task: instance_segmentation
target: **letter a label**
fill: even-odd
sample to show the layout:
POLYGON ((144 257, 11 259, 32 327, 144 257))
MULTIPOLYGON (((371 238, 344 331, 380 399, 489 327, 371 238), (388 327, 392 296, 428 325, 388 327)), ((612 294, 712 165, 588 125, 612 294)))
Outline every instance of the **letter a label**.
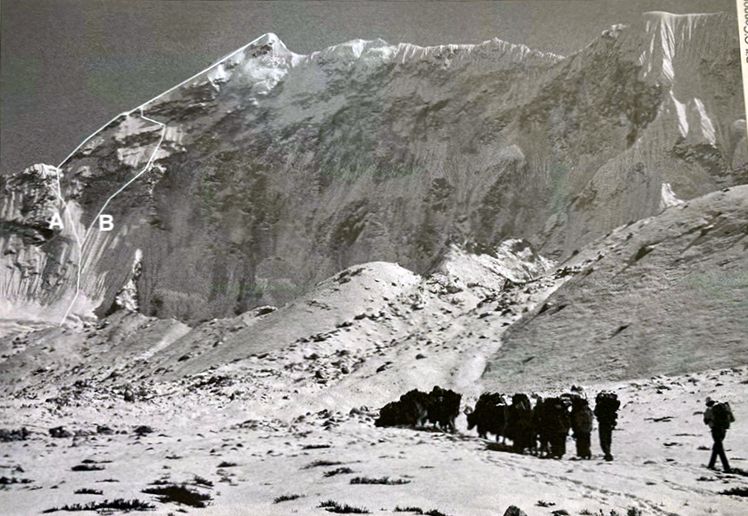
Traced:
POLYGON ((58 229, 63 230, 64 228, 63 222, 59 212, 54 212, 50 220, 49 224, 48 229, 53 230, 58 229))
POLYGON ((99 232, 107 232, 112 231, 114 227, 113 220, 113 216, 108 214, 101 214, 99 217, 99 232))

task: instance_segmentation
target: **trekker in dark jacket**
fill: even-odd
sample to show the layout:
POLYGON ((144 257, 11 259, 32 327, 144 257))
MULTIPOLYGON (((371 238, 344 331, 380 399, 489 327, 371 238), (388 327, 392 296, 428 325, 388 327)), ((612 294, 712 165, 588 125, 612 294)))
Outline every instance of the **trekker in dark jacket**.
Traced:
POLYGON ((713 440, 713 445, 711 457, 708 466, 709 469, 715 469, 716 459, 720 458, 724 472, 730 472, 731 469, 723 447, 723 442, 726 436, 726 432, 732 422, 734 422, 734 417, 728 402, 714 403, 716 402, 707 396, 706 401, 706 408, 703 419, 705 424, 710 427, 713 440))
POLYGON ((508 409, 509 421, 507 431, 513 442, 513 448, 516 453, 524 453, 525 449, 532 449, 532 409, 530 401, 527 395, 523 393, 518 393, 512 396, 512 403, 508 409))
POLYGON ((545 427, 545 401, 542 397, 538 396, 532 414, 533 439, 538 443, 537 448, 537 452, 538 456, 546 456, 548 453, 548 433, 545 427))
POLYGON ((596 402, 594 414, 598 421, 598 425, 600 444, 602 450, 606 461, 612 461, 613 457, 611 453, 612 439, 612 432, 617 423, 617 414, 620 404, 616 394, 605 391, 601 391, 596 397, 596 402))
POLYGON ((562 399, 558 398, 550 398, 545 401, 545 427, 548 433, 548 438, 551 450, 549 455, 554 458, 562 458, 566 451, 566 441, 570 427, 570 423, 568 411, 562 399))
POLYGON ((576 441, 576 456, 583 459, 592 459, 591 448, 591 434, 593 427, 593 414, 590 408, 587 400, 579 396, 575 396, 572 400, 571 423, 574 437, 576 441))

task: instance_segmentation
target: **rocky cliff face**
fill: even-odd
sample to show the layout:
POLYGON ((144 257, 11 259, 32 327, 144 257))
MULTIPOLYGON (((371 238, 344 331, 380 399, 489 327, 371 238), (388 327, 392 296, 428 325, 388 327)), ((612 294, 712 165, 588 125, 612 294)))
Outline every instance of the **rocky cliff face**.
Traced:
MULTIPOLYGON (((621 224, 657 213, 663 206, 748 180, 738 49, 731 17, 720 15, 677 16, 650 12, 637 27, 613 27, 576 54, 565 58, 494 40, 477 45, 450 45, 426 48, 375 41, 353 41, 305 56, 292 53, 272 33, 252 42, 205 71, 130 112, 118 116, 90 138, 61 167, 61 198, 82 239, 77 249, 69 237, 60 248, 45 247, 32 252, 57 265, 58 289, 45 290, 25 276, 2 282, 11 305, 26 300, 63 306, 80 272, 80 294, 72 311, 107 313, 125 285, 130 303, 146 314, 192 321, 241 313, 254 306, 287 302, 316 282, 352 264, 378 260, 396 262, 420 274, 436 268, 454 243, 474 252, 493 248, 508 237, 525 238, 545 255, 559 259, 621 224), (114 216, 115 230, 102 233, 94 227, 100 211, 114 216)), ((5 248, 19 238, 4 208, 5 248)), ((5 254, 4 267, 17 268, 18 258, 5 254)), ((24 174, 3 186, 15 191, 24 174)))
POLYGON ((62 213, 59 222, 67 223, 59 195, 56 168, 44 165, 35 165, 9 178, 0 178, 0 243, 2 272, 0 272, 0 317, 23 318, 61 319, 73 300, 75 287, 78 250, 72 224, 61 231, 58 226, 50 230, 51 214, 62 213))

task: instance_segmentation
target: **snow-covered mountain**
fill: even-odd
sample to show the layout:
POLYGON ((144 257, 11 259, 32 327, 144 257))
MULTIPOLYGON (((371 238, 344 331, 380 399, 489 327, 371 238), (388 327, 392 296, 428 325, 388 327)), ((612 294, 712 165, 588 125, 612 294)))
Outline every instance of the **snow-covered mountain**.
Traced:
POLYGON ((73 315, 107 314, 123 295, 144 314, 193 322, 243 313, 253 307, 290 301, 321 280, 355 264, 387 260, 422 275, 438 268, 454 244, 473 252, 489 251, 508 238, 524 238, 549 259, 562 259, 621 224, 656 214, 665 206, 748 180, 737 40, 729 16, 646 13, 637 27, 614 26, 575 54, 564 58, 494 39, 480 44, 430 47, 357 40, 306 55, 293 54, 273 33, 263 36, 167 92, 114 119, 84 142, 60 167, 59 192, 50 167, 36 166, 2 182, 2 312, 59 319, 71 305, 73 315), (64 208, 65 230, 47 232, 42 221, 54 204, 64 208), (100 211, 114 216, 115 230, 99 233, 95 220, 100 211))
POLYGON ((0 439, 0 506, 6 514, 92 509, 179 511, 202 508, 207 514, 316 514, 348 504, 384 514, 498 514, 516 504, 528 514, 744 514, 748 482, 742 464, 748 428, 739 419, 727 435, 727 452, 737 467, 732 474, 704 470, 710 436, 701 423, 704 396, 730 400, 738 418, 747 411, 748 155, 734 19, 728 16, 647 13, 636 27, 613 26, 573 56, 555 56, 498 40, 427 48, 356 40, 307 55, 294 54, 268 33, 154 99, 112 120, 80 145, 59 167, 36 165, 0 181, 0 439), (448 387, 461 393, 464 409, 486 390, 557 395, 572 385, 616 391, 623 402, 614 438, 615 462, 552 460, 512 453, 469 432, 460 414, 455 434, 373 426, 377 408, 414 388, 448 387), (98 231, 98 214, 113 215, 114 231, 98 231), (59 208, 64 228, 50 230, 49 219, 59 208))

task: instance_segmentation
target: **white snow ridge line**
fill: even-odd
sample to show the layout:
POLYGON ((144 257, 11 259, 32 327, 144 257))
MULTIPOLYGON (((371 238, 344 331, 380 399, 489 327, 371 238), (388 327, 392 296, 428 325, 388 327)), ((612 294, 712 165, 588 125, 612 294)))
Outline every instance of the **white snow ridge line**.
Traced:
POLYGON ((56 170, 57 176, 57 191, 58 197, 63 205, 69 221, 78 246, 79 252, 76 279, 76 291, 74 296, 63 317, 60 322, 60 326, 63 326, 68 317, 80 294, 81 278, 83 270, 84 259, 84 247, 90 236, 95 223, 113 199, 144 174, 152 168, 153 163, 165 137, 166 131, 166 124, 153 119, 143 114, 142 106, 132 111, 127 113, 128 115, 137 110, 142 119, 160 126, 161 132, 159 139, 144 168, 134 176, 109 197, 94 218, 92 224, 86 231, 82 241, 77 233, 71 212, 67 208, 67 204, 62 195, 60 180, 60 173, 62 165, 73 155, 92 137, 103 129, 109 122, 87 138, 62 161, 56 170))
POLYGON ((265 33, 239 48, 225 55, 204 69, 194 74, 188 78, 165 91, 145 102, 138 107, 132 110, 131 112, 139 109, 142 115, 142 109, 154 101, 170 93, 187 84, 191 81, 197 78, 206 72, 214 68, 235 55, 243 51, 264 37, 270 35, 277 37, 272 33, 265 33))
POLYGON ((138 111, 141 118, 161 126, 162 132, 158 143, 145 168, 122 187, 109 198, 96 216, 95 221, 113 198, 143 174, 149 170, 162 143, 165 136, 166 124, 143 115, 143 108, 154 101, 186 84, 252 45, 268 34, 263 34, 245 45, 224 56, 209 66, 169 89, 163 92, 130 111, 118 114, 93 132, 88 136, 60 162, 56 169, 57 177, 57 196, 65 209, 79 248, 78 271, 76 281, 76 294, 61 320, 60 325, 65 323, 80 293, 81 276, 83 261, 83 248, 90 234, 91 228, 87 230, 82 242, 76 231, 72 216, 62 195, 60 180, 60 172, 63 165, 85 144, 93 137, 98 134, 108 125, 123 115, 129 116, 138 111))

